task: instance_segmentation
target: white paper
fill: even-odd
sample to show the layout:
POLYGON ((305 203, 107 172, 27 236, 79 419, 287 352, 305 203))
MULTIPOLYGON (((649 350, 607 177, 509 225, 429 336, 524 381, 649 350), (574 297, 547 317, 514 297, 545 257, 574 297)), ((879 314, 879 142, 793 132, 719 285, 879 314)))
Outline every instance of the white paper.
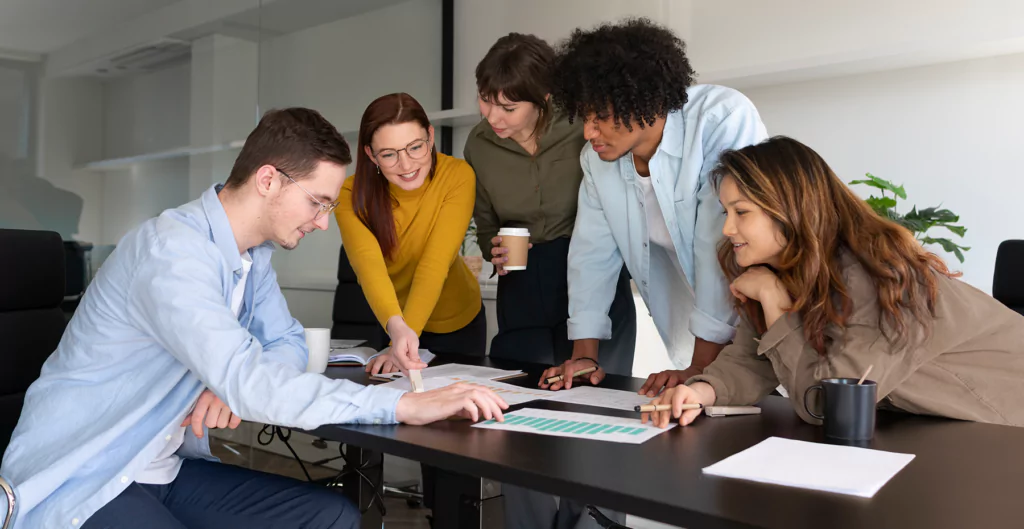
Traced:
MULTIPOLYGON (((355 362, 365 366, 375 357, 389 352, 390 348, 386 348, 378 352, 368 347, 356 347, 354 348, 342 349, 336 350, 332 349, 332 353, 329 357, 329 363, 343 363, 355 362)), ((423 362, 428 363, 434 359, 436 356, 426 349, 419 349, 419 354, 423 362)), ((387 375, 377 375, 380 376, 389 376, 387 375)))
POLYGON ((556 391, 552 397, 546 400, 566 403, 593 406, 620 410, 633 411, 636 405, 650 404, 653 398, 633 392, 588 386, 575 386, 571 389, 556 391))
POLYGON ((805 442, 775 437, 771 437, 756 445, 703 469, 704 473, 765 483, 824 491, 870 498, 886 483, 915 457, 915 455, 889 452, 846 446, 805 442))
POLYGON ((478 428, 500 430, 612 442, 634 444, 640 444, 675 427, 676 423, 670 423, 667 428, 661 429, 649 424, 643 424, 637 419, 630 419, 598 415, 538 409, 525 408, 520 410, 505 414, 505 422, 485 421, 472 426, 478 428))
MULTIPOLYGON (((523 373, 521 370, 502 370, 493 368, 467 365, 453 363, 430 367, 421 370, 421 375, 424 380, 437 377, 451 377, 493 379, 508 377, 523 373)), ((386 378, 392 380, 398 380, 405 377, 399 372, 384 374, 374 375, 379 378, 386 378)), ((422 359, 426 362, 429 362, 423 355, 424 350, 420 350, 422 359)), ((434 355, 430 355, 431 360, 434 355)))
MULTIPOLYGON (((553 392, 545 390, 525 388, 497 381, 472 377, 426 377, 426 370, 422 370, 424 391, 428 391, 437 389, 461 382, 476 384, 489 388, 497 394, 510 405, 514 405, 539 400, 543 400, 552 396, 553 392)), ((381 386, 407 391, 412 390, 409 380, 404 378, 384 384, 381 386)))

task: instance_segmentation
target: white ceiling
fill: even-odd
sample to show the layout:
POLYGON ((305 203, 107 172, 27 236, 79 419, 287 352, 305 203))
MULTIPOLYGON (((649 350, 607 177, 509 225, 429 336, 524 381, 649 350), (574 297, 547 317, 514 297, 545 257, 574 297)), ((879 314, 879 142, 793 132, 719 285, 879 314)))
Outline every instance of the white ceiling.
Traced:
MULTIPOLYGON (((147 13, 175 3, 180 0, 0 0, 0 49, 36 54, 43 54, 54 51, 87 36, 102 32, 147 13)), ((254 0, 254 4, 258 5, 258 0, 254 0)))

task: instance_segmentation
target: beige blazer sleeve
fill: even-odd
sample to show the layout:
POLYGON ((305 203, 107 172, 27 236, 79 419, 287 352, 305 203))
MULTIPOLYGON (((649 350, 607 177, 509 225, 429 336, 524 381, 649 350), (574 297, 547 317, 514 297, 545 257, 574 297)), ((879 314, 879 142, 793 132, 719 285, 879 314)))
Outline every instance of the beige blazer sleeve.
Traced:
POLYGON ((742 318, 732 343, 724 348, 714 362, 704 369, 704 373, 688 379, 686 385, 698 382, 706 382, 716 390, 716 405, 747 405, 755 403, 770 393, 779 383, 772 365, 768 358, 758 354, 758 343, 752 327, 742 318))

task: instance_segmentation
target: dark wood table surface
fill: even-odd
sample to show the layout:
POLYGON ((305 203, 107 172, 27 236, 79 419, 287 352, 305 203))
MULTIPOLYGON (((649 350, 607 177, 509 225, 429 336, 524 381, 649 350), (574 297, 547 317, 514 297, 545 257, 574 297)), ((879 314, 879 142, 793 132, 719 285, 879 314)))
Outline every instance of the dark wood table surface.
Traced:
MULTIPOLYGON (((879 411, 875 438, 869 448, 916 454, 916 458, 870 499, 737 480, 704 475, 701 469, 773 436, 824 443, 821 429, 801 422, 785 398, 768 397, 760 403, 762 415, 699 419, 690 427, 674 429, 639 445, 625 444, 471 428, 469 421, 445 421, 422 427, 399 425, 330 425, 311 432, 325 438, 426 463, 451 471, 522 486, 690 529, 747 527, 768 529, 929 528, 1024 527, 1024 429, 879 411)), ((508 381, 517 385, 535 386, 543 366, 475 357, 445 356, 434 363, 454 362, 528 371, 529 376, 508 381)), ((636 414, 602 408, 538 401, 511 408, 529 407, 630 417, 636 414)), ((601 387, 636 391, 643 380, 609 375, 601 387)), ((363 383, 371 382, 359 368, 329 368, 327 375, 363 383)))

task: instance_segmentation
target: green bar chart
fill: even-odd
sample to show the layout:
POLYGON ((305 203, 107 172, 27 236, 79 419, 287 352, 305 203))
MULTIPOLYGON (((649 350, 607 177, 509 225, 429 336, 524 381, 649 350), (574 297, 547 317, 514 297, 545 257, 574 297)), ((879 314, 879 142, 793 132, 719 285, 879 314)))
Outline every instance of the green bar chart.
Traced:
POLYGON ((504 423, 491 420, 478 423, 473 427, 546 435, 635 444, 639 444, 672 428, 661 429, 648 424, 641 424, 639 420, 616 417, 538 409, 523 409, 504 416, 504 423))

